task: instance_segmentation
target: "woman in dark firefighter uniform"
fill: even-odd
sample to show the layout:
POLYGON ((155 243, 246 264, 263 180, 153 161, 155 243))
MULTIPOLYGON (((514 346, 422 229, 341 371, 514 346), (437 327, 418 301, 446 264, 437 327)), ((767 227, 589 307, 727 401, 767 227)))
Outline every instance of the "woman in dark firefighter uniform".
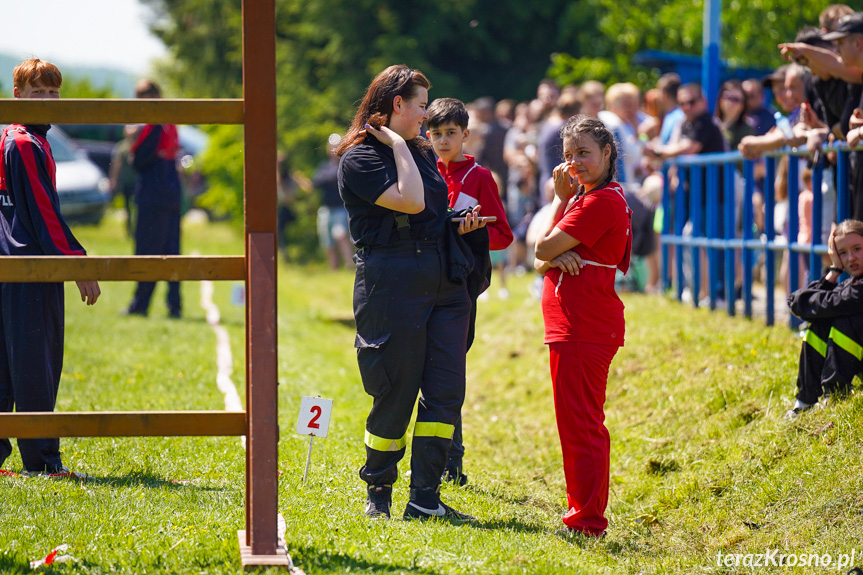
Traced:
POLYGON ((413 433, 409 502, 404 513, 404 519, 445 518, 464 521, 474 519, 443 504, 439 497, 440 479, 464 396, 466 341, 471 304, 465 284, 449 280, 443 240, 452 225, 462 234, 480 227, 478 209, 468 213, 461 225, 447 220, 448 187, 439 174, 429 142, 419 136, 425 119, 430 81, 420 72, 401 65, 391 66, 376 76, 368 88, 352 124, 336 153, 341 157, 338 178, 339 191, 347 209, 352 242, 358 248, 354 300, 358 362, 365 391, 374 398, 365 431, 366 460, 359 475, 368 484, 366 516, 389 518, 392 499, 392 485, 398 477, 397 464, 405 454, 408 425, 419 393, 417 418, 413 433))
POLYGON ((798 389, 795 403, 785 416, 789 419, 796 418, 800 413, 817 405, 822 392, 826 400, 831 394, 846 393, 851 389, 853 378, 863 370, 863 285, 863 221, 845 220, 832 232, 828 245, 828 250, 832 263, 824 277, 793 293, 787 298, 791 313, 809 322, 802 345, 797 383, 798 389), (851 276, 844 281, 836 284, 843 271, 851 276))

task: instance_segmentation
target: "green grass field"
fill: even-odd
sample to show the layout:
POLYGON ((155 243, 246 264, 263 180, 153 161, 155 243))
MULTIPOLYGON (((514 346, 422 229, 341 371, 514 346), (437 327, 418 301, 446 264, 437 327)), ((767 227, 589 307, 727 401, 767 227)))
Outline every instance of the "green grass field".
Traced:
MULTIPOLYGON (((863 400, 859 395, 790 423, 781 418, 793 397, 800 338, 788 329, 685 307, 660 297, 626 295, 627 343, 612 363, 606 411, 612 444, 609 536, 597 542, 556 536, 566 501, 539 305, 527 295, 528 276, 509 278, 510 300, 481 303, 477 340, 468 357, 468 392, 463 412, 468 486, 443 488, 445 501, 480 518, 472 525, 367 520, 363 515, 365 489, 356 472, 363 461, 363 424, 371 401, 363 392, 355 362, 351 306, 352 273, 326 271, 322 265, 294 267, 279 263, 279 360, 280 458, 279 509, 286 521, 289 552, 305 573, 582 573, 586 574, 805 573, 838 572, 839 554, 855 552, 863 566, 863 475, 860 458, 863 400), (294 434, 301 396, 319 394, 335 401, 328 438, 316 440, 309 481, 301 482, 309 438, 294 434), (809 554, 831 554, 831 567, 727 566, 724 554, 764 554, 810 560, 809 554)), ((65 439, 62 443, 65 464, 98 478, 91 482, 0 477, 0 573, 30 573, 29 563, 65 542, 76 560, 45 570, 58 573, 241 573, 236 531, 244 527, 244 453, 238 437, 215 438, 65 439)), ((119 316, 131 297, 132 283, 103 284, 103 298, 91 309, 77 301, 74 285, 67 285, 67 346, 58 410, 221 409, 225 403, 216 387, 215 336, 199 304, 200 283, 183 283, 184 319, 167 320, 163 285, 157 290, 149 318, 119 316)), ((223 224, 191 224, 184 227, 184 253, 241 254, 241 236, 223 224)), ((243 309, 231 303, 231 283, 219 283, 214 296, 232 340, 235 382, 243 393, 243 309)), ((132 253, 119 223, 109 218, 101 227, 74 230, 92 255, 132 253)), ((399 516, 407 499, 406 464, 393 501, 399 516)), ((21 470, 17 450, 4 467, 21 470)))

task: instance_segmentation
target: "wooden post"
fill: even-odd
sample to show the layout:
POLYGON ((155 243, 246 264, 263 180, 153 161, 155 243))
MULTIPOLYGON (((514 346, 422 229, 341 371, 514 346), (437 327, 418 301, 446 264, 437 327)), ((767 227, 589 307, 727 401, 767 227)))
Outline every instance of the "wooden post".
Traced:
POLYGON ((275 0, 244 0, 243 5, 243 71, 245 132, 244 179, 247 286, 246 327, 246 395, 248 419, 246 481, 246 544, 249 549, 241 551, 244 566, 271 564, 274 557, 285 552, 277 547, 277 451, 278 429, 277 421, 276 302, 276 123, 275 40, 275 0))

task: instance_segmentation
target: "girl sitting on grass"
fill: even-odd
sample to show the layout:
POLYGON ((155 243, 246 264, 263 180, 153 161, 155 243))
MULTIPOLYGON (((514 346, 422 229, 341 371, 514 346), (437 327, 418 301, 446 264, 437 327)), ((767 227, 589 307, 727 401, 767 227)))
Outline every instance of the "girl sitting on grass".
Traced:
POLYGON ((787 299, 791 313, 810 323, 805 332, 800 358, 797 384, 798 390, 795 403, 785 414, 786 419, 794 419, 802 412, 818 405, 820 395, 824 397, 822 405, 834 394, 843 394, 850 391, 854 377, 863 371, 863 270, 863 221, 845 220, 834 229, 828 243, 828 252, 831 262, 826 275, 791 294, 787 299), (848 279, 836 284, 843 271, 851 275, 848 279))

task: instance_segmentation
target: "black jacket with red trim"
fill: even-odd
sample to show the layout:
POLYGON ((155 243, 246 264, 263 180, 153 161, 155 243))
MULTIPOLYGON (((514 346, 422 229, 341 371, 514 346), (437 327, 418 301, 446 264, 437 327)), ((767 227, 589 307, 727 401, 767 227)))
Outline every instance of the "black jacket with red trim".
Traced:
POLYGON ((146 125, 141 130, 132 146, 133 166, 138 173, 135 189, 135 200, 137 205, 164 208, 179 209, 181 204, 181 185, 176 165, 176 160, 179 148, 179 140, 176 127, 172 125, 146 125))
POLYGON ((2 158, 0 165, 0 255, 85 255, 85 251, 71 232, 60 211, 60 202, 56 187, 56 168, 50 145, 45 137, 51 125, 32 125, 10 124, 3 129, 0 139, 2 158))

